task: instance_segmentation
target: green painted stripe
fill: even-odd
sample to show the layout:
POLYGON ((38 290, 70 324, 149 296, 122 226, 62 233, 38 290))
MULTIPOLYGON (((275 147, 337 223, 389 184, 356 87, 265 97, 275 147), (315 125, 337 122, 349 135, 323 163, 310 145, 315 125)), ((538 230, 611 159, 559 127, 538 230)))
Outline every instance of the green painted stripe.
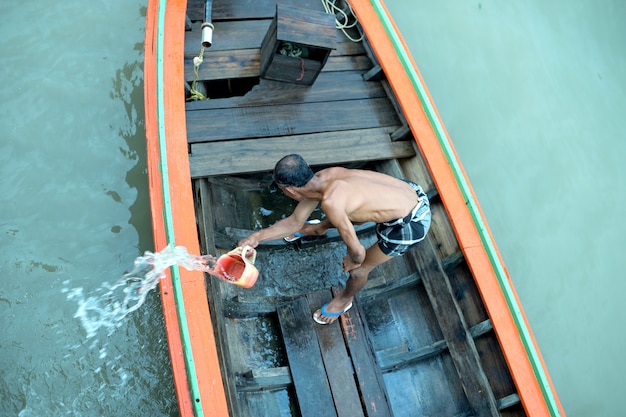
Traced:
MULTIPOLYGON (((166 135, 164 119, 164 99, 163 88, 164 84, 163 75, 164 37, 166 6, 167 0, 160 0, 158 10, 158 20, 156 54, 157 86, 157 112, 159 143, 160 168, 162 180, 163 204, 163 215, 167 244, 175 245, 175 238, 171 203, 166 142, 166 135)), ((199 393, 199 388, 187 322, 179 270, 177 266, 170 267, 176 308, 179 324, 184 357, 190 392, 190 397, 196 417, 203 417, 204 415, 199 393)))
POLYGON ((523 317, 520 306, 517 302, 503 266, 497 254, 494 243, 487 232, 485 224, 479 212, 478 207, 460 167, 460 163, 457 159, 450 144, 432 103, 429 99, 425 89, 414 68, 407 52, 379 0, 370 0, 373 6, 394 46, 396 52, 419 97, 426 114, 453 172, 458 185, 462 193, 496 275, 519 332, 521 339, 541 388, 547 405, 552 416, 560 416, 560 411, 552 391, 545 371, 542 365, 523 317))

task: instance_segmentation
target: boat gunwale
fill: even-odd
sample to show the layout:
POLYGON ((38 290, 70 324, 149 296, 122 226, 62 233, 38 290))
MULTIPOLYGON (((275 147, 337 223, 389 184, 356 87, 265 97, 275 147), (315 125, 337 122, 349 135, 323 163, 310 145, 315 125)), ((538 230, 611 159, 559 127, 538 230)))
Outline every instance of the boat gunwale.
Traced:
MULTIPOLYGON (((147 165, 155 250, 160 251, 170 244, 186 247, 190 253, 199 253, 199 245, 196 228, 187 152, 186 125, 178 122, 185 119, 185 106, 184 97, 178 93, 184 89, 183 65, 184 43, 184 28, 187 0, 149 0, 146 18, 146 35, 144 43, 144 88, 147 152, 147 165)), ((207 297, 204 276, 201 271, 190 271, 173 266, 160 283, 160 290, 175 387, 181 417, 208 415, 220 417, 229 415, 218 358, 207 297), (176 290, 178 299, 184 300, 184 306, 174 299, 176 290), (187 331, 188 337, 183 336, 187 331)))
POLYGON ((432 176, 449 216, 460 246, 478 287, 485 306, 493 322, 494 328, 525 409, 529 415, 565 416, 563 409, 501 256, 494 241, 475 194, 418 69, 400 33, 382 0, 350 0, 350 4, 363 28, 383 69, 432 176))

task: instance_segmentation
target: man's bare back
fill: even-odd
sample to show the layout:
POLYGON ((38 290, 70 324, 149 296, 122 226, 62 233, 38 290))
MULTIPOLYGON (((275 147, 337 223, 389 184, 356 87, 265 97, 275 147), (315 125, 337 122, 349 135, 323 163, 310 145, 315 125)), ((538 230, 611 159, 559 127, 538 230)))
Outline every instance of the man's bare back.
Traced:
POLYGON ((342 209, 353 223, 375 222, 380 223, 390 221, 407 215, 415 206, 418 200, 414 190, 406 182, 387 175, 372 171, 349 169, 338 167, 333 167, 318 172, 314 178, 318 177, 322 194, 321 201, 321 209, 325 212, 339 201, 346 201, 342 209), (336 198, 339 193, 341 198, 336 198))

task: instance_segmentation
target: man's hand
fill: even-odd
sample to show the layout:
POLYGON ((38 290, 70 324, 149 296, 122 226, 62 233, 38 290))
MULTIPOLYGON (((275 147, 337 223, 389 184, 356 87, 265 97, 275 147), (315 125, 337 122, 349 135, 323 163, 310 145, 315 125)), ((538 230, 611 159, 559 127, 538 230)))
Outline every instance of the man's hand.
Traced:
POLYGON ((355 263, 349 255, 345 255, 343 259, 343 272, 348 272, 359 267, 362 263, 355 263))
POLYGON ((251 235, 239 241, 238 244, 239 247, 249 246, 253 248, 255 248, 259 245, 259 241, 253 236, 255 235, 251 235))

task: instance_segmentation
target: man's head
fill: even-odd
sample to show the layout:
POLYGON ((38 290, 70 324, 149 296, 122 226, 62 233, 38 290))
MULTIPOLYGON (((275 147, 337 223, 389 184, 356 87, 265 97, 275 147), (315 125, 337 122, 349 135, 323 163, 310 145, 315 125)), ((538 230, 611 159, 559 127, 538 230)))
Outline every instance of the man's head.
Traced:
POLYGON ((300 155, 292 154, 284 157, 276 163, 273 174, 274 180, 278 186, 285 187, 289 186, 296 187, 302 187, 308 183, 314 175, 314 173, 304 159, 300 155))

